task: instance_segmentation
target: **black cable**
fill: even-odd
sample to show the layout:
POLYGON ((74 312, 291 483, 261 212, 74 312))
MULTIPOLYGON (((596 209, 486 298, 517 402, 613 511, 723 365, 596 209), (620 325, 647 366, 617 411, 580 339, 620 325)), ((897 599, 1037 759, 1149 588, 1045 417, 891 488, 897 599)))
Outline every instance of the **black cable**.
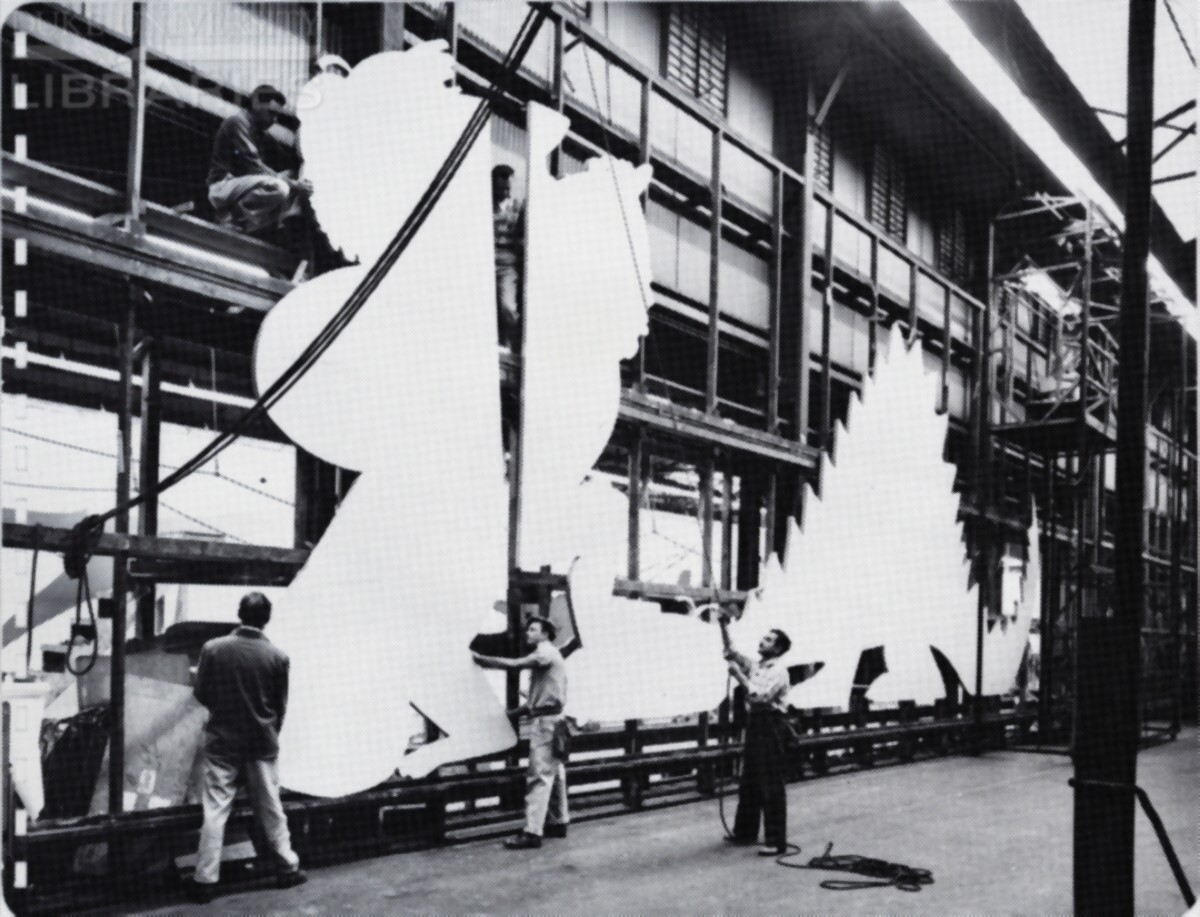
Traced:
POLYGON ((88 674, 96 664, 99 653, 99 644, 96 623, 96 618, 93 606, 89 579, 85 562, 77 582, 76 618, 66 652, 66 667, 69 673, 77 677, 88 674), (83 597, 85 593, 92 644, 90 657, 85 665, 77 669, 72 663, 71 654, 77 639, 86 641, 81 620, 83 597))
POLYGON ((1164 0, 1164 5, 1167 11, 1175 31, 1193 68, 1197 68, 1197 62, 1188 42, 1177 19, 1170 0, 1164 0))
MULTIPOLYGON (((175 471, 159 481, 155 487, 98 516, 90 517, 78 525, 97 532, 104 522, 141 505, 152 497, 162 493, 201 468, 242 435, 250 426, 261 418, 290 391, 325 352, 362 308, 386 277, 442 196, 480 135, 491 114, 492 96, 489 92, 480 102, 450 153, 393 239, 341 308, 285 371, 232 426, 175 471)), ((492 84, 493 93, 505 86, 527 53, 549 11, 549 4, 536 4, 530 10, 504 60, 500 74, 492 84)))
POLYGON ((811 859, 808 864, 783 862, 786 855, 778 857, 777 862, 786 868, 848 872, 871 877, 869 880, 829 879, 821 882, 820 886, 828 890, 854 890, 868 888, 892 887, 911 892, 919 892, 923 886, 933 884, 934 880, 930 870, 852 854, 832 856, 833 843, 829 842, 823 855, 811 859))
POLYGON ((26 621, 27 631, 26 639, 25 674, 29 675, 31 666, 33 642, 34 616, 34 609, 37 569, 41 543, 42 528, 41 524, 35 524, 33 536, 33 553, 26 621))
MULTIPOLYGON (((731 841, 736 839, 728 824, 724 809, 725 781, 721 780, 717 790, 719 815, 725 834, 725 839, 731 841)), ((731 674, 727 674, 727 679, 725 693, 725 700, 731 712, 733 692, 732 687, 733 680, 731 674)), ((722 752, 727 750, 730 737, 730 730, 723 730, 719 742, 722 752)), ((740 768, 737 761, 732 765, 733 777, 740 780, 740 768)), ((726 757, 723 753, 718 760, 723 763, 726 757)))

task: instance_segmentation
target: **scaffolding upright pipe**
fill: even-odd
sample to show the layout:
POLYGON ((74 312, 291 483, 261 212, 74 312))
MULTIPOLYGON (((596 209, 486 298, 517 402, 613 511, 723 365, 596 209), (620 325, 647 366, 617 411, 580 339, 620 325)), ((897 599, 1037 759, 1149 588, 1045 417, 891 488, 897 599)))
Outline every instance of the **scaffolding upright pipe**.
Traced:
POLYGON ((700 491, 700 500, 702 535, 702 585, 709 588, 714 584, 712 556, 712 541, 714 514, 714 496, 715 464, 713 456, 709 454, 703 461, 701 468, 700 491))
MULTIPOLYGON (((141 494, 151 494, 141 506, 139 516, 139 535, 157 536, 159 502, 155 492, 159 479, 161 432, 161 369, 162 363, 161 344, 156 340, 144 338, 141 366, 140 458, 139 487, 141 494)), ((138 598, 136 629, 137 636, 144 639, 154 637, 156 629, 155 612, 156 592, 152 583, 146 592, 138 598)), ((132 288, 139 304, 145 301, 145 293, 139 284, 133 284, 132 288)))
MULTIPOLYGON (((819 416, 819 444, 821 449, 827 451, 831 448, 831 394, 832 378, 831 355, 831 334, 834 276, 833 232, 836 218, 833 208, 829 208, 825 229, 824 243, 825 247, 824 256, 826 275, 822 290, 821 378, 819 416)), ((803 303, 802 307, 807 313, 807 305, 803 303)))
POLYGON ((1184 557, 1184 530, 1183 495, 1186 481, 1185 466, 1187 460, 1184 429, 1186 423, 1184 409, 1188 379, 1187 335, 1179 328, 1180 352, 1180 368, 1172 408, 1172 444, 1173 460, 1170 467, 1174 484, 1171 502, 1172 561, 1169 573, 1169 591, 1171 607, 1172 697, 1170 730, 1172 736, 1177 735, 1181 727, 1182 709, 1182 637, 1180 632, 1183 621, 1182 604, 1182 568, 1184 557))
POLYGON ((779 426, 780 378, 780 353, 783 251, 784 238, 783 227, 784 192, 784 174, 780 169, 773 172, 773 184, 772 191, 773 205, 770 272, 767 389, 766 431, 777 435, 779 426))
POLYGON ((733 572, 733 486, 732 463, 727 457, 723 470, 723 486, 722 545, 721 572, 720 581, 721 588, 728 590, 732 588, 733 572))
MULTIPOLYGON (((126 600, 128 590, 127 555, 118 552, 113 558, 112 615, 112 643, 110 673, 110 711, 108 790, 108 810, 111 815, 123 811, 125 727, 125 668, 126 600)), ((121 329, 120 362, 122 400, 118 420, 118 462, 116 492, 118 506, 127 506, 131 493, 133 378, 137 316, 136 300, 131 295, 121 329)), ((129 531, 129 511, 125 508, 114 517, 114 531, 126 535, 129 531)), ((114 876, 119 872, 117 844, 110 846, 110 871, 114 876)))
POLYGON ((978 564, 977 573, 977 624, 973 705, 973 742, 976 752, 982 750, 983 736, 983 651, 990 580, 991 553, 989 547, 991 534, 987 520, 990 507, 991 442, 990 438, 991 390, 990 353, 993 301, 1001 287, 994 281, 995 263, 995 223, 989 225, 987 273, 988 288, 977 324, 979 331, 976 349, 977 373, 977 395, 975 432, 975 503, 978 512, 976 534, 978 564))
POLYGON ((1134 788, 1137 770, 1140 633, 1145 584, 1143 515, 1145 502, 1148 293, 1147 261, 1149 253, 1156 0, 1131 0, 1129 5, 1127 89, 1128 143, 1120 322, 1121 375, 1118 400, 1115 539, 1115 608, 1112 616, 1081 617, 1078 678, 1079 714, 1075 757, 1074 908, 1077 913, 1105 915, 1134 913, 1134 788), (1100 783, 1129 787, 1131 792, 1115 792, 1100 783))
POLYGON ((642 501, 643 483, 643 449, 644 431, 639 425, 633 433, 628 452, 628 517, 627 521, 628 541, 627 568, 629 579, 636 581, 640 579, 640 509, 642 501))
POLYGON ((708 320, 706 391, 706 412, 715 416, 719 411, 719 349, 720 331, 719 273, 723 210, 723 194, 721 178, 721 157, 724 133, 718 128, 712 131, 711 172, 711 184, 710 188, 711 206, 708 320))
POLYGON ((1043 466, 1045 477, 1042 528, 1047 534, 1041 542, 1044 546, 1040 590, 1039 649, 1040 654, 1038 728, 1039 744, 1046 744, 1053 728, 1052 713, 1053 681, 1053 613, 1057 602, 1058 586, 1054 568, 1057 542, 1055 492, 1056 456, 1047 450, 1043 455, 1043 466))
POLYGON ((142 234, 142 179, 144 152, 146 97, 144 77, 146 64, 146 51, 144 33, 145 3, 135 2, 132 6, 131 78, 130 82, 131 106, 127 158, 125 208, 126 229, 138 235, 142 234))
MULTIPOLYGON (((800 223, 798 235, 799 243, 797 278, 794 365, 796 377, 794 392, 795 439, 802 444, 806 442, 809 423, 809 353, 811 349, 809 313, 807 295, 812 283, 814 235, 813 217, 814 213, 817 155, 815 115, 816 101, 814 89, 810 79, 806 84, 806 100, 804 166, 800 223)), ((775 517, 777 510, 772 502, 771 518, 775 517)), ((772 501, 778 491, 772 486, 772 501)), ((773 528, 769 537, 773 538, 773 528)))

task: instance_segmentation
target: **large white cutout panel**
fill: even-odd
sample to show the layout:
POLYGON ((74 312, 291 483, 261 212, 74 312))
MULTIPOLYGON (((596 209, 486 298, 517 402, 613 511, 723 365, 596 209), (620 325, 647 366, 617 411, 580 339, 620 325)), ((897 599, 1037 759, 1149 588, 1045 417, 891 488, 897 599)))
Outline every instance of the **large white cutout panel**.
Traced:
POLYGON ((528 108, 530 168, 526 215, 527 249, 526 266, 520 555, 522 569, 537 569, 563 540, 558 534, 569 521, 572 496, 607 444, 618 416, 620 395, 620 360, 636 355, 639 339, 647 330, 646 304, 650 297, 650 263, 648 237, 638 197, 650 181, 650 169, 602 156, 587 161, 585 171, 557 181, 548 172, 547 158, 569 126, 566 117, 533 103, 528 108))
MULTIPOLYGON (((298 112, 301 124, 299 135, 305 175, 314 185, 312 204, 331 242, 350 258, 359 257, 364 265, 373 263, 410 213, 446 157, 478 102, 444 86, 454 76, 446 42, 439 40, 418 45, 407 51, 382 52, 361 61, 346 78, 318 76, 301 93, 306 103, 298 112)), ((439 262, 445 270, 453 270, 444 252, 439 262)), ((482 206, 490 199, 490 189, 482 206)))
POLYGON ((612 594, 614 576, 625 564, 628 498, 605 481, 591 480, 576 488, 568 543, 578 552, 573 562, 565 558, 576 620, 584 646, 568 658, 569 712, 581 720, 600 721, 659 718, 713 709, 724 696, 726 671, 719 629, 694 617, 663 613, 659 604, 616 597, 612 594))
MULTIPOLYGON (((501 443, 488 145, 477 143, 441 201, 387 278, 327 353, 271 413, 295 443, 336 464, 363 471, 309 561, 277 604, 271 636, 292 657, 291 704, 281 750, 281 778, 288 788, 328 797, 374 786, 396 771, 418 777, 443 763, 502 750, 516 741, 508 721, 467 647, 482 613, 506 592, 505 489, 501 443), (412 705, 448 735, 406 756, 412 705)), ((409 52, 372 56, 341 83, 325 84, 323 103, 305 114, 300 133, 320 212, 336 243, 373 260, 450 150, 475 106, 444 85, 451 61, 438 47, 420 46, 409 52)), ((359 265, 329 273, 297 287, 268 314, 258 338, 255 369, 260 390, 271 384, 346 300, 367 269, 359 265)))
MULTIPOLYGON (((957 518, 958 496, 953 492, 954 466, 942 460, 947 420, 934 412, 939 379, 924 372, 920 347, 907 347, 895 328, 859 403, 852 400, 846 425, 837 431, 833 461, 823 458, 821 499, 806 491, 803 532, 791 525, 783 564, 772 556, 764 567, 762 585, 733 631, 747 645, 773 626, 786 630, 794 643, 787 663, 823 663, 821 670, 793 689, 788 700, 797 707, 847 707, 861 652, 883 645, 888 671, 873 682, 867 697, 881 705, 909 699, 926 704, 944 695, 944 683, 929 648, 935 647, 948 658, 968 690, 974 690, 977 602, 957 518)), ((1036 586, 1028 588, 1013 623, 994 628, 985 641, 985 692, 999 694, 1013 685, 1028 636, 1030 614, 1038 601, 1036 586)), ((1038 582, 1037 545, 1032 544, 1025 582, 1038 582)), ((1036 519, 1030 537, 1036 542, 1036 519)))
POLYGON ((529 105, 530 174, 526 210, 527 230, 520 547, 521 567, 534 570, 545 564, 567 573, 583 647, 568 659, 569 711, 582 720, 604 721, 661 717, 711 709, 723 696, 726 671, 718 629, 695 619, 663 613, 657 604, 613 597, 613 580, 626 570, 628 499, 602 480, 585 480, 610 438, 619 412, 621 359, 636 355, 639 338, 646 332, 651 273, 647 231, 638 196, 648 185, 651 169, 602 156, 588 161, 585 171, 557 180, 548 172, 548 156, 567 130, 567 119, 543 106, 529 105))

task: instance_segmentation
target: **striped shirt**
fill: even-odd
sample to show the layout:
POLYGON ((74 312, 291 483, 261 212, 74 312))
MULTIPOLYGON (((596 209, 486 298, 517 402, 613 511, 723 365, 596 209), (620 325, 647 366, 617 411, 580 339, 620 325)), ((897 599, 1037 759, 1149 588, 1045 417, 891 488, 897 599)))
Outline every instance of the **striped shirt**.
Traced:
POLYGON ((493 209, 493 223, 495 242, 495 262, 497 266, 519 266, 523 232, 522 221, 522 205, 516 198, 508 197, 493 209))
POLYGON ((778 657, 761 662, 752 662, 750 667, 749 706, 752 711, 773 710, 786 713, 788 708, 787 698, 790 688, 790 677, 787 667, 781 664, 778 657))

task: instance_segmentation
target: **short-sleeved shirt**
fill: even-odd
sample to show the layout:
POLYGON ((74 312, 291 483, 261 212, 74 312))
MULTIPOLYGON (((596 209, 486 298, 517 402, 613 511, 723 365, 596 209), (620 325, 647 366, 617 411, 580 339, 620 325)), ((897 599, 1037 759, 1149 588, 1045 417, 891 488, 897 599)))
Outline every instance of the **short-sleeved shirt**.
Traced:
POLYGON ((791 686, 789 673, 787 667, 781 664, 777 657, 763 662, 752 662, 750 672, 750 697, 748 701, 751 710, 775 710, 786 713, 788 708, 787 697, 791 686))
POLYGON ((530 682, 528 703, 531 711, 558 706, 559 711, 564 709, 567 701, 567 677, 565 663, 561 653, 549 640, 540 642, 533 653, 533 664, 530 671, 530 682))

